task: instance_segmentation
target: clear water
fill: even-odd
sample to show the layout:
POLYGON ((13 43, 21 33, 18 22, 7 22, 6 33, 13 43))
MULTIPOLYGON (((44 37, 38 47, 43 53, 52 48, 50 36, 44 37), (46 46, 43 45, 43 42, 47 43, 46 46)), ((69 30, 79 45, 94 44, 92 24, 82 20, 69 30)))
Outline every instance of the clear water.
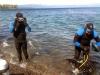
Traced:
MULTIPOLYGON (((41 50, 42 50, 48 53, 52 51, 49 50, 58 49, 62 52, 59 53, 62 55, 70 55, 66 51, 68 47, 69 46, 74 44, 72 44, 73 40, 73 37, 76 30, 82 26, 87 22, 92 22, 95 26, 96 31, 100 34, 100 8, 67 8, 65 9, 31 9, 15 10, 0 10, 0 40, 8 39, 12 38, 11 32, 10 34, 8 27, 9 26, 9 22, 14 20, 16 12, 20 11, 21 12, 22 12, 27 19, 27 21, 29 25, 32 29, 32 31, 31 33, 27 32, 28 33, 27 36, 28 38, 36 41, 37 39, 39 42, 39 49, 41 46, 41 50)), ((99 62, 100 58, 100 54, 94 52, 93 55, 95 55, 97 61, 99 62)), ((68 52, 70 52, 70 53, 74 50, 68 52)))

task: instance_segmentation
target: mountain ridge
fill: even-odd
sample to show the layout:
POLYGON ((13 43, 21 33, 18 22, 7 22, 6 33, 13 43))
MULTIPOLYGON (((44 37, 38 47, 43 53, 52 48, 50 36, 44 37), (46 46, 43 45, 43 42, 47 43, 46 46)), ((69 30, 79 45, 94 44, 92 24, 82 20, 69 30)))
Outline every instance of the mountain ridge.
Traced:
POLYGON ((100 7, 100 4, 96 4, 88 5, 45 5, 33 4, 27 4, 25 5, 18 5, 18 8, 72 8, 85 7, 100 7))

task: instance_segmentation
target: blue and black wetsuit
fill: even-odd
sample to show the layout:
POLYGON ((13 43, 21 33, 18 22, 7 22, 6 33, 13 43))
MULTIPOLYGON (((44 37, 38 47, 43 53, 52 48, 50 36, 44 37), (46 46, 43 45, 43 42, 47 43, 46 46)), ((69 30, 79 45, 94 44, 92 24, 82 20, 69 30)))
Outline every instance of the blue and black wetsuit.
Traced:
POLYGON ((26 32, 25 30, 27 26, 28 28, 29 33, 31 30, 32 29, 28 26, 26 18, 21 15, 19 15, 21 16, 17 15, 13 24, 11 24, 9 28, 10 28, 10 32, 12 32, 14 37, 15 45, 18 55, 19 61, 20 63, 22 60, 22 52, 23 52, 26 59, 27 60, 28 59, 27 46, 26 32))
MULTIPOLYGON (((75 34, 74 38, 75 50, 75 54, 74 58, 78 63, 79 63, 81 64, 77 64, 74 66, 80 70, 81 68, 82 70, 83 65, 84 67, 87 62, 89 58, 90 47, 90 43, 93 38, 96 42, 96 45, 100 47, 100 39, 97 33, 93 28, 90 30, 89 27, 87 28, 80 28, 75 34), (83 56, 82 61, 80 61, 80 57, 81 51, 83 56), (85 47, 85 48, 84 49, 84 47, 85 47), (80 62, 78 62, 78 61, 79 61, 80 62)), ((90 23, 89 25, 91 25, 90 23)))
MULTIPOLYGON (((100 46, 100 41, 99 37, 97 33, 94 29, 92 30, 91 35, 87 36, 86 35, 86 29, 84 28, 80 28, 75 34, 74 38, 75 50, 75 57, 73 58, 78 59, 80 58, 80 54, 82 50, 84 54, 84 50, 80 47, 83 46, 89 46, 90 48, 90 43, 93 38, 96 42, 96 45, 99 46, 100 46)), ((88 51, 87 51, 88 53, 90 52, 88 51)))

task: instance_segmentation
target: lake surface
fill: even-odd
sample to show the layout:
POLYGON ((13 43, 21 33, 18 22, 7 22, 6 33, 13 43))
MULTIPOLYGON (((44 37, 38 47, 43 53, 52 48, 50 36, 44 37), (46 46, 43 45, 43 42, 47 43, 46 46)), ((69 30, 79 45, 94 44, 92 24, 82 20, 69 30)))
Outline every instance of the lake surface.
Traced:
MULTIPOLYGON (((70 49, 73 44, 73 38, 75 31, 85 24, 87 22, 92 22, 94 24, 95 28, 95 29, 98 33, 100 36, 100 8, 66 8, 62 9, 32 9, 8 10, 0 10, 0 40, 2 41, 7 40, 8 42, 11 41, 13 36, 12 35, 9 31, 9 22, 13 21, 15 17, 17 11, 18 13, 18 11, 22 12, 27 19, 27 21, 29 25, 32 29, 32 32, 27 32, 27 37, 28 39, 32 41, 34 46, 40 50, 42 52, 44 52, 48 54, 61 56, 65 57, 73 55, 74 48, 71 49, 73 50, 68 50, 68 48, 70 49), (57 50, 58 54, 56 52, 57 50)), ((100 54, 95 52, 93 52, 92 55, 96 62, 97 61, 99 64, 100 60, 100 54)), ((25 30, 27 31, 27 29, 25 30)))

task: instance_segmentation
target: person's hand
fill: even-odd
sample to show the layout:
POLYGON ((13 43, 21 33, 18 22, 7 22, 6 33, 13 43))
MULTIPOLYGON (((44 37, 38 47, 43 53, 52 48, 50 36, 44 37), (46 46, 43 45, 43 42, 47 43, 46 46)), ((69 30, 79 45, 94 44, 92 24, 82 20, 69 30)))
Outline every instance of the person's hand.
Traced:
POLYGON ((75 42, 75 46, 80 47, 80 43, 79 42, 75 42))
POLYGON ((90 47, 89 46, 85 46, 81 45, 81 48, 85 51, 91 50, 90 49, 90 47))
POLYGON ((85 45, 84 47, 81 43, 80 48, 84 50, 85 49, 85 45))
POLYGON ((87 45, 85 48, 84 46, 84 51, 89 51, 90 49, 89 45, 88 47, 87 45))
POLYGON ((100 51, 100 42, 97 42, 95 46, 96 46, 98 51, 100 51))
POLYGON ((28 31, 31 32, 31 28, 29 27, 28 26, 28 31))
POLYGON ((95 45, 97 44, 92 44, 92 49, 97 52, 99 52, 100 50, 100 46, 95 45))

